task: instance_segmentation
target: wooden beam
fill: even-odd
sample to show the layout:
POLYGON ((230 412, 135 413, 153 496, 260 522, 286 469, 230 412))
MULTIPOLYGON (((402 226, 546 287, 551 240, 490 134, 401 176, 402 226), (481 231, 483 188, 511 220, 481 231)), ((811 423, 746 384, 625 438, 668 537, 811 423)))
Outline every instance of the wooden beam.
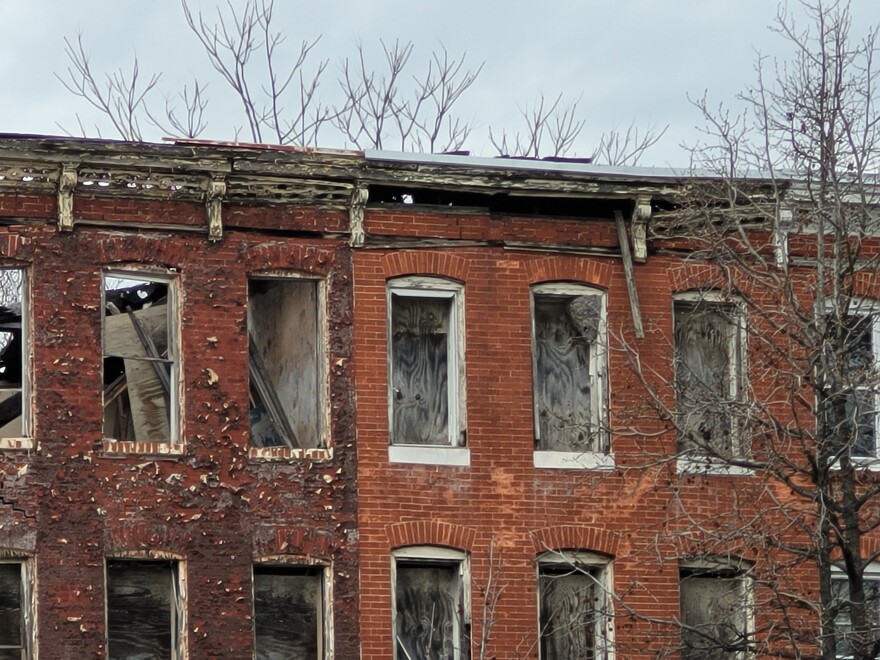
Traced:
POLYGON ((632 314, 633 318, 633 322, 637 338, 644 338, 644 331, 640 311, 638 296, 634 276, 634 267, 629 245, 625 223, 622 212, 614 211, 617 227, 621 252, 632 314))

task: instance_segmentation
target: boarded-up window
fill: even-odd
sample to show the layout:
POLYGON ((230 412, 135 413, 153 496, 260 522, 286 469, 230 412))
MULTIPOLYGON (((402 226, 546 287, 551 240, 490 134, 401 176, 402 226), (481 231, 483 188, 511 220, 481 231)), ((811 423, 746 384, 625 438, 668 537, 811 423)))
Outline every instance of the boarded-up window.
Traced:
POLYGON ((0 437, 25 437, 29 435, 27 424, 28 416, 22 413, 27 409, 26 403, 27 395, 27 311, 24 304, 26 283, 25 271, 18 269, 0 269, 0 437))
POLYGON ((737 306, 708 298, 676 300, 674 304, 675 380, 680 450, 692 450, 729 455, 737 453, 735 430, 732 425, 731 406, 738 398, 742 355, 741 324, 737 306))
POLYGON ((169 442, 177 442, 177 379, 176 319, 172 287, 169 282, 126 273, 104 275, 104 298, 105 314, 103 330, 104 412, 104 436, 115 440, 169 442))
MULTIPOLYGON (((842 659, 853 657, 853 640, 851 602, 849 591, 849 582, 841 572, 832 576, 832 589, 833 601, 832 605, 837 611, 834 624, 836 639, 836 657, 842 659)), ((880 644, 880 571, 873 564, 863 576, 863 587, 866 606, 867 622, 871 629, 869 637, 874 645, 880 644)))
POLYGON ((399 558, 396 563, 395 608, 395 660, 466 660, 470 657, 469 616, 465 600, 463 572, 463 561, 448 560, 408 559, 404 560, 399 558))
POLYGON ((107 565, 107 610, 108 656, 111 660, 146 659, 176 659, 181 657, 179 647, 182 618, 182 602, 177 575, 176 562, 108 560, 107 565))
POLYGON ((609 657, 611 646, 611 614, 605 581, 605 568, 603 559, 589 553, 567 552, 551 552, 539 559, 538 571, 540 652, 540 660, 604 660, 609 657))
POLYGON ((254 571, 254 612, 255 646, 257 660, 316 660, 324 658, 324 616, 323 569, 308 567, 289 567, 255 566, 254 571))
POLYGON ((390 290, 390 326, 389 330, 391 423, 393 444, 428 445, 457 445, 465 443, 460 427, 461 385, 463 378, 459 371, 460 339, 457 326, 460 289, 450 283, 438 283, 438 288, 409 288, 396 284, 390 290))
POLYGON ((27 606, 22 566, 21 562, 0 562, 0 660, 23 660, 27 658, 25 614, 27 610, 27 606))
POLYGON ((318 282, 311 280, 263 278, 249 280, 248 308, 251 444, 258 447, 290 447, 311 448, 323 446, 322 415, 323 385, 322 354, 322 335, 320 331, 318 282))
POLYGON ((605 450, 604 412, 605 404, 604 296, 596 291, 573 285, 543 285, 533 289, 533 369, 536 437, 536 449, 544 450, 581 452, 605 450))
POLYGON ((680 583, 680 612, 682 627, 682 660, 705 660, 709 658, 720 660, 742 660, 749 644, 750 601, 748 591, 749 583, 747 578, 732 571, 719 571, 696 568, 692 569, 682 569, 680 583))

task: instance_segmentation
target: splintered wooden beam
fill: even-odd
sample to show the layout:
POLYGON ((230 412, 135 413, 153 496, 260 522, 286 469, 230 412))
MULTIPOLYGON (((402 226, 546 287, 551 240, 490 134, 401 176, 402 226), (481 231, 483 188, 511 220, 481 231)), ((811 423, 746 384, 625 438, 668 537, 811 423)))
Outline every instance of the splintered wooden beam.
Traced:
POLYGON ((249 371, 250 377, 257 391, 283 442, 287 447, 295 448, 300 446, 295 433, 284 411, 283 406, 271 384, 271 380, 261 357, 252 333, 249 332, 249 371))
POLYGON ((622 212, 615 210, 615 217, 618 233, 620 246, 633 320, 634 327, 637 338, 644 338, 644 331, 641 316, 637 290, 634 277, 634 269, 632 256, 630 250, 625 223, 622 212))

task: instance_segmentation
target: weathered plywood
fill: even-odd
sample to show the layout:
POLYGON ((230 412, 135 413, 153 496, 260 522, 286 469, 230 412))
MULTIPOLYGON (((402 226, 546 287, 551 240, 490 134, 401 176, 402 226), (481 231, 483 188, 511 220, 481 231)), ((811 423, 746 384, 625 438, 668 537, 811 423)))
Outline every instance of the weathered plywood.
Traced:
POLYGON ((315 660, 323 657, 323 626, 321 614, 323 610, 322 577, 319 571, 297 572, 288 569, 267 567, 254 570, 255 647, 257 660, 315 660))
POLYGON ((391 353, 393 428, 393 444, 450 445, 449 426, 449 412, 448 363, 452 298, 420 297, 403 296, 392 294, 391 353))
POLYGON ((595 366, 591 365, 592 345, 597 340, 601 313, 599 296, 550 296, 536 295, 534 300, 535 346, 535 392, 538 428, 537 449, 542 450, 567 451, 585 451, 598 449, 599 429, 595 428, 592 391, 595 366))
POLYGON ((556 660, 590 660, 599 657, 596 653, 596 609, 599 598, 596 593, 595 578, 572 567, 542 567, 539 583, 540 597, 540 635, 541 657, 556 660))
POLYGON ((173 584, 174 572, 171 564, 162 562, 110 561, 107 567, 107 618, 110 659, 138 658, 162 660, 178 657, 174 653, 175 622, 173 602, 174 592, 173 584))
POLYGON ((306 448, 319 447, 322 443, 321 409, 320 405, 323 379, 320 360, 322 338, 319 325, 318 302, 318 284, 315 280, 279 279, 252 279, 249 288, 248 321, 250 335, 265 371, 265 384, 273 389, 294 436, 286 443, 283 433, 271 419, 271 412, 256 390, 255 383, 251 383, 252 406, 251 411, 252 443, 257 446, 297 446, 306 448))
POLYGON ((686 575, 680 581, 681 620, 683 624, 681 660, 703 660, 710 658, 721 660, 735 660, 742 657, 741 651, 736 650, 736 644, 743 648, 748 613, 744 599, 743 578, 708 575, 704 576, 686 575))
POLYGON ((396 578, 396 642, 398 650, 398 660, 467 660, 467 645, 462 638, 463 628, 460 616, 462 609, 461 583, 457 565, 410 565, 398 563, 396 578))

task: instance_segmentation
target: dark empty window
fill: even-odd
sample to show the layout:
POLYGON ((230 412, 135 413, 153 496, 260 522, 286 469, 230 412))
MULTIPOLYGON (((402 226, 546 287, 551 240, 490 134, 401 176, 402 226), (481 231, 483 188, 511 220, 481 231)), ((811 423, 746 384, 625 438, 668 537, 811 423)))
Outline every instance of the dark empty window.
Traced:
POLYGON ((322 418, 323 383, 322 358, 322 335, 320 331, 318 282, 311 280, 272 278, 256 278, 249 281, 248 304, 251 445, 259 447, 315 448, 323 445, 322 418))
POLYGON ((112 660, 180 659, 179 647, 182 624, 182 605, 175 562, 111 560, 107 561, 107 611, 108 657, 112 660))
MULTIPOLYGON (((841 572, 833 574, 832 581, 833 607, 838 608, 834 623, 836 638, 836 657, 842 660, 853 658, 854 632, 852 628, 852 601, 849 591, 849 583, 845 575, 841 572)), ((870 646, 880 644, 880 571, 875 563, 868 567, 863 575, 863 586, 865 602, 864 610, 866 623, 870 630, 868 642, 870 646)))
POLYGON ((542 285, 533 289, 533 364, 536 446, 538 450, 581 452, 605 450, 603 422, 604 414, 605 353, 604 348, 604 297, 596 291, 573 285, 542 285))
POLYGON ((24 304, 26 284, 25 270, 17 269, 0 269, 0 437, 25 437, 29 435, 27 424, 28 416, 22 413, 26 410, 27 388, 27 311, 24 304))
POLYGON ((109 273, 104 276, 103 370, 104 374, 104 437, 117 440, 136 441, 172 442, 177 441, 177 382, 176 317, 174 312, 173 287, 169 282, 130 273, 109 273))
POLYGON ((255 566, 254 571, 254 615, 256 660, 314 660, 324 658, 324 606, 323 569, 316 567, 255 566))
POLYGON ((464 444, 464 436, 459 427, 461 407, 460 340, 457 326, 460 288, 450 283, 438 281, 432 289, 432 280, 411 286, 396 284, 389 290, 390 326, 389 330, 390 372, 391 437, 393 444, 456 446, 464 444))
POLYGON ((696 297, 674 301, 675 381, 679 439, 679 449, 730 456, 737 454, 736 437, 730 407, 739 397, 740 372, 743 361, 740 313, 736 305, 715 300, 710 297, 696 297))
POLYGON ((0 660, 25 660, 30 657, 28 650, 28 623, 27 619, 29 603, 27 597, 28 586, 25 579, 25 563, 5 561, 0 563, 0 660))

